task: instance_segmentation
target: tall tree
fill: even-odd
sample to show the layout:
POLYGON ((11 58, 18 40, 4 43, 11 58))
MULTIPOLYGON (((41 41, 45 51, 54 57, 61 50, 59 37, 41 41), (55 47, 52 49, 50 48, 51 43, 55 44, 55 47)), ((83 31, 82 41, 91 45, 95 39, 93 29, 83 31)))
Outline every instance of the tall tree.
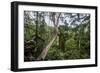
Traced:
POLYGON ((55 33, 53 34, 53 38, 52 39, 48 44, 43 50, 39 56, 38 56, 37 60, 44 60, 46 56, 48 51, 52 45, 54 41, 59 33, 58 27, 59 21, 59 20, 61 13, 50 12, 50 19, 53 23, 55 29, 55 33))

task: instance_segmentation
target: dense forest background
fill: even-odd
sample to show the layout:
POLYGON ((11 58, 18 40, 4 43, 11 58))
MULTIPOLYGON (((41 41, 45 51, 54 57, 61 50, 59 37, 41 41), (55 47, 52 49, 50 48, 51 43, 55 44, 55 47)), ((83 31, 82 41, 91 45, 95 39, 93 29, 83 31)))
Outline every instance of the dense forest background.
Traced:
POLYGON ((54 60, 61 60, 82 59, 86 59, 90 58, 90 14, 86 13, 75 13, 57 12, 52 12, 34 11, 24 11, 24 61, 31 61, 54 60))

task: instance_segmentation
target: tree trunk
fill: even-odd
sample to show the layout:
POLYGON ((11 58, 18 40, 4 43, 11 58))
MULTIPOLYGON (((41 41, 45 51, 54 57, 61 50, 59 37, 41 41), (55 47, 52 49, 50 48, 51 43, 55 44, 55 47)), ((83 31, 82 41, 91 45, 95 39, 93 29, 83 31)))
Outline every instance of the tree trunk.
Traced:
POLYGON ((44 60, 46 56, 49 49, 52 45, 57 36, 57 34, 55 34, 53 38, 49 43, 43 50, 39 56, 38 56, 37 60, 44 60))

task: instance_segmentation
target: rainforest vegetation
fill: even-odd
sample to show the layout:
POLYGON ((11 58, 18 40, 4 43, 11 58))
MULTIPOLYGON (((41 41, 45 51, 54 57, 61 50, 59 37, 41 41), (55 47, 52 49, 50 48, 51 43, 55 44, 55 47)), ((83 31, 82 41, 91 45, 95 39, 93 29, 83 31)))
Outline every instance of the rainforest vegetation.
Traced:
POLYGON ((90 58, 90 14, 86 13, 76 13, 58 12, 52 12, 34 11, 24 11, 24 60, 25 62, 32 61, 39 61, 56 60, 63 60, 86 59, 90 58))

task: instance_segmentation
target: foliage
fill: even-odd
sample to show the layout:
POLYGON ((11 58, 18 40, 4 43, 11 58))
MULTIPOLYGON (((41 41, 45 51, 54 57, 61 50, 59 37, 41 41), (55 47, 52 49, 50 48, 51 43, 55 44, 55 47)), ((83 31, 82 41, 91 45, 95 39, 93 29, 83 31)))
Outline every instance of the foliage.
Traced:
MULTIPOLYGON (((84 13, 82 18, 82 14, 76 13, 77 14, 67 13, 62 14, 66 17, 60 16, 60 17, 59 21, 61 19, 63 25, 59 25, 58 27, 59 33, 56 35, 58 35, 52 45, 47 53, 47 54, 44 60, 59 60, 76 59, 85 59, 90 58, 90 20, 90 16, 86 14, 85 16, 84 13), (67 15, 68 16, 69 16, 72 21, 73 22, 69 23, 65 20, 67 15), (79 24, 76 24, 78 20, 79 24)), ((51 25, 46 22, 47 19, 53 23, 55 22, 55 17, 57 17, 56 13, 52 12, 51 13, 49 17, 49 15, 46 15, 50 13, 51 12, 33 12, 34 17, 33 18, 35 19, 31 19, 30 12, 26 12, 25 15, 26 16, 24 20, 25 20, 24 27, 24 42, 25 54, 24 52, 25 57, 25 61, 36 61, 37 57, 41 54, 42 51, 50 42, 55 34, 55 29, 56 25, 52 26, 48 26, 51 25), (46 20, 45 18, 48 16, 48 17, 46 20), (29 58, 29 59, 26 58, 30 57, 29 58), (30 58, 31 56, 32 58, 32 59, 30 58), (26 55, 27 54, 29 55, 26 55)))

